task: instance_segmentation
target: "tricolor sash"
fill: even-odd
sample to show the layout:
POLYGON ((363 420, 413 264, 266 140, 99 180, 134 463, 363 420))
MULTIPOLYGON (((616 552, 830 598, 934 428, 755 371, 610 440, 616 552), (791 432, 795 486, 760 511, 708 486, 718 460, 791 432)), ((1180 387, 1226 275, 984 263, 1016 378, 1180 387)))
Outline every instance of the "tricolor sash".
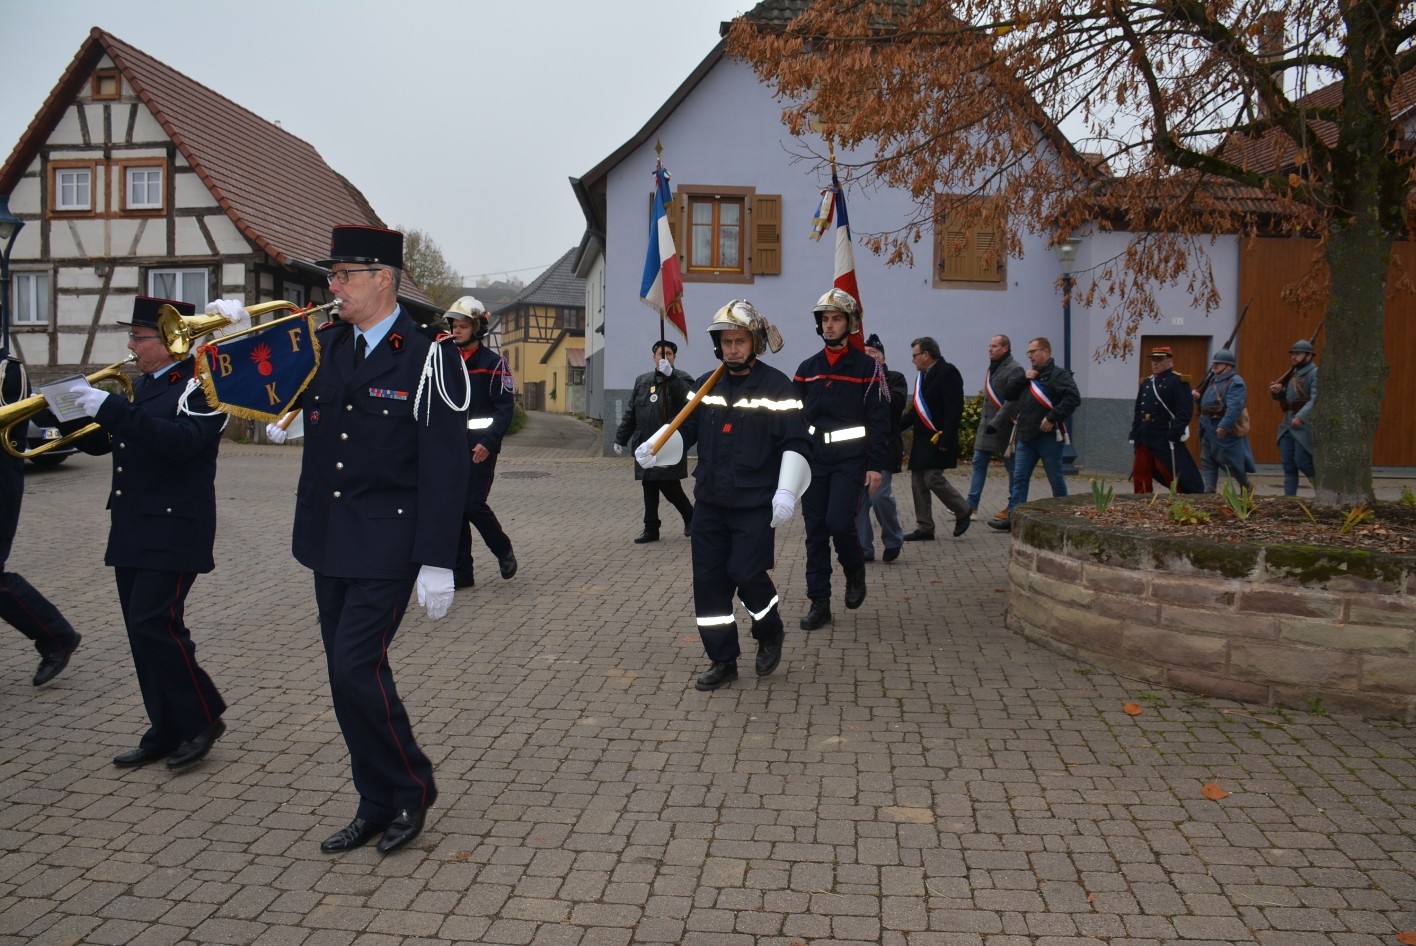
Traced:
POLYGON ((921 394, 921 383, 923 374, 917 376, 913 397, 914 409, 919 417, 930 431, 938 434, 939 430, 934 421, 928 407, 921 394))
POLYGON ((1003 403, 994 390, 991 383, 991 366, 986 372, 984 393, 990 404, 996 409, 1001 409, 1003 403))
MULTIPOLYGON (((1032 379, 1030 383, 1030 390, 1034 399, 1050 410, 1055 410, 1053 403, 1044 388, 1037 379, 1032 379)), ((1070 443, 1070 437, 1065 420, 1058 419, 1057 427, 1058 439, 1066 443, 1070 443)))

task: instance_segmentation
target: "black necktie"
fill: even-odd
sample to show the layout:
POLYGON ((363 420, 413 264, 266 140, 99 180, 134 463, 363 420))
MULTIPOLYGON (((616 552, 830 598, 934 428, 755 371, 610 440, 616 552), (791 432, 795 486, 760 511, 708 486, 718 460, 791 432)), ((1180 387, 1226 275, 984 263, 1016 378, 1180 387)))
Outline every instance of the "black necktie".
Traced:
POLYGON ((363 335, 359 335, 356 340, 354 359, 356 369, 361 365, 365 357, 367 349, 367 344, 366 339, 363 335))

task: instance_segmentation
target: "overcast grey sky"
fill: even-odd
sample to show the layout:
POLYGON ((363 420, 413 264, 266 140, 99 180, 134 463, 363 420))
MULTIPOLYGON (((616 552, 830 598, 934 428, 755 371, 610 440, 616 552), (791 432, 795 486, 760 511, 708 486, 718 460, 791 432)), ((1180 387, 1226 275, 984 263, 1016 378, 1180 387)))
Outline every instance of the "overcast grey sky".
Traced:
POLYGON ((311 143, 334 169, 352 180, 388 224, 420 228, 431 235, 463 277, 517 275, 528 281, 579 241, 584 221, 567 179, 585 173, 636 132, 718 41, 718 24, 755 5, 755 0, 545 0, 533 3, 480 0, 345 0, 244 0, 234 3, 174 3, 169 0, 8 0, 0 33, 0 149, 7 155, 95 25, 311 143))

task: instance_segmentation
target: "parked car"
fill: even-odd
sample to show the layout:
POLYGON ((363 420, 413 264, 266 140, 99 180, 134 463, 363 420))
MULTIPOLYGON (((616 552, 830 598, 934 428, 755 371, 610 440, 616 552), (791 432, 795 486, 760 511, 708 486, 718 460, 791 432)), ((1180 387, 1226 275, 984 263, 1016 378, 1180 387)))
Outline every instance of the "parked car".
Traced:
MULTIPOLYGON (((33 450, 47 442, 61 438, 61 431, 56 427, 44 427, 31 420, 28 424, 28 431, 27 438, 29 450, 33 450)), ((63 462, 69 456, 77 452, 76 448, 71 445, 66 445, 51 450, 39 455, 30 457, 30 461, 41 466, 54 466, 63 462)))

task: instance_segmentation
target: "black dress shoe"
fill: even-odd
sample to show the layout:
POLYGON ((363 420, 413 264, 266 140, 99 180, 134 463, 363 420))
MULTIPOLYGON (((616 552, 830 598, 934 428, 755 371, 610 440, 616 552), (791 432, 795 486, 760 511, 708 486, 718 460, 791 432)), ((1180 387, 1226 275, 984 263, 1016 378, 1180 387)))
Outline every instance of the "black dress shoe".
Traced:
POLYGON ((850 610, 859 608, 863 603, 866 597, 866 577, 864 569, 855 573, 846 572, 845 607, 850 610))
POLYGON ((660 537, 658 529, 653 529, 646 528, 633 540, 635 544, 645 544, 659 541, 660 537))
POLYGON ((888 563, 895 561, 900 557, 901 551, 901 546, 884 549, 882 558, 883 562, 888 563))
POLYGON ((1011 528, 1011 521, 1007 518, 1002 519, 996 518, 988 520, 987 525, 992 528, 999 531, 1009 531, 1011 528))
POLYGON ((427 808, 403 809, 390 821, 378 846, 379 853, 387 854, 404 846, 420 834, 423 829, 427 808))
POLYGON ((760 640, 755 663, 756 672, 758 676, 767 676, 774 672, 781 660, 784 637, 784 633, 779 633, 773 638, 760 640))
POLYGON ((799 626, 804 630, 813 630, 818 629, 831 622, 832 617, 829 599, 813 599, 808 613, 800 619, 799 626))
POLYGON ((145 749, 140 747, 120 754, 113 759, 113 765, 122 768, 132 768, 142 766, 163 759, 170 754, 170 750, 145 749))
POLYGON ((68 645, 53 653, 43 656, 32 681, 32 685, 39 686, 52 680, 66 668, 70 658, 77 648, 81 640, 81 636, 76 632, 72 640, 68 645))
POLYGON ((931 533, 925 533, 917 529, 903 536, 904 541, 933 541, 936 537, 931 533))
POLYGON ((362 846, 387 827, 387 823, 367 821, 356 817, 351 823, 322 842, 320 846, 321 852, 328 854, 348 851, 362 846))
POLYGON ((512 551, 508 551, 505 555, 498 558, 501 577, 504 579, 510 579, 516 574, 518 567, 518 563, 512 551))
POLYGON ((728 661, 724 662, 714 662, 709 669, 698 676, 695 683, 695 689, 702 691, 709 691, 717 689, 727 684, 738 677, 736 661, 728 661))
POLYGON ((169 769, 175 770, 192 765, 204 758, 220 736, 224 734, 226 727, 222 719, 218 718, 196 736, 182 743, 168 758, 166 764, 169 769))
POLYGON ((459 589, 471 587, 475 587, 475 577, 473 571, 469 570, 465 572, 454 572, 454 588, 459 589))
POLYGON ((956 519, 953 536, 957 538, 965 534, 968 530, 972 521, 972 514, 956 519))
POLYGON ((684 524, 683 533, 685 537, 691 537, 692 513, 684 519, 684 524))

